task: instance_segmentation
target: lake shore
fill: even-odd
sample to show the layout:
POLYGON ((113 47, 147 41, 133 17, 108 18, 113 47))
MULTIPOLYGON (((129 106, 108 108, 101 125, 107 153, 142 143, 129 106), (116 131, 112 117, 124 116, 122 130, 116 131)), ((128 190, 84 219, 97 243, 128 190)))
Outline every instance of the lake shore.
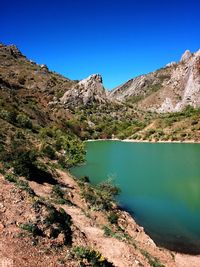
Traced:
POLYGON ((148 140, 144 140, 130 139, 119 139, 115 138, 117 139, 89 139, 84 142, 104 141, 116 141, 125 142, 142 143, 181 143, 196 144, 200 144, 200 141, 192 140, 150 140, 152 141, 148 140))

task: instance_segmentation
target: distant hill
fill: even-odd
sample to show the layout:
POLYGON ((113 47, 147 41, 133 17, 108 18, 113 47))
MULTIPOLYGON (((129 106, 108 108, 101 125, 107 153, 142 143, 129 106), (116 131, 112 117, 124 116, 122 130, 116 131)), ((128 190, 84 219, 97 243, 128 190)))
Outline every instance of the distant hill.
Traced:
MULTIPOLYGON (((74 81, 61 75, 49 70, 45 64, 39 64, 25 57, 15 45, 6 45, 0 44, 0 116, 1 124, 4 125, 1 131, 9 136, 10 130, 14 131, 19 129, 19 124, 18 120, 20 117, 32 124, 35 132, 40 128, 55 127, 75 137, 83 140, 88 139, 109 138, 114 137, 122 139, 129 138, 140 140, 159 140, 198 141, 200 125, 199 116, 200 112, 199 108, 200 102, 200 62, 200 52, 192 53, 186 50, 179 63, 173 62, 168 64, 163 68, 149 74, 137 77, 118 87, 110 92, 106 90, 103 85, 103 78, 98 74, 94 74, 80 81, 74 81)), ((35 137, 29 133, 33 140, 35 137)), ((40 141, 35 142, 39 146, 40 141)))
POLYGON ((110 96, 114 99, 122 101, 127 101, 130 103, 136 103, 138 107, 144 110, 147 110, 159 112, 175 112, 183 110, 187 106, 189 105, 195 108, 200 107, 200 50, 195 53, 191 53, 188 49, 183 55, 179 62, 173 62, 168 64, 164 67, 154 72, 134 78, 112 90, 110 96))

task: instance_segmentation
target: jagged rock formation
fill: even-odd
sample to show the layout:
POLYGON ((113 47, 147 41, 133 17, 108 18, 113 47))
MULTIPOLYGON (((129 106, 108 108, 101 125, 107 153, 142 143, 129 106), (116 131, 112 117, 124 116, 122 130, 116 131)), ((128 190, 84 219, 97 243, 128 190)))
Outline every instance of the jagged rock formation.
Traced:
POLYGON ((113 90, 110 95, 113 99, 117 99, 121 101, 128 101, 133 103, 137 103, 139 107, 145 110, 150 110, 160 112, 173 112, 180 111, 188 105, 195 107, 200 107, 200 50, 193 54, 188 50, 183 54, 179 63, 172 62, 166 65, 166 67, 158 70, 149 74, 140 76, 129 81, 113 90))
POLYGON ((134 78, 124 84, 119 86, 110 92, 106 91, 103 86, 102 77, 98 74, 94 74, 79 82, 70 80, 62 76, 48 70, 47 66, 43 64, 39 65, 32 61, 27 59, 19 50, 15 45, 7 45, 0 44, 0 88, 6 88, 15 89, 20 96, 22 101, 24 97, 37 96, 38 101, 42 91, 44 94, 39 102, 47 108, 53 108, 59 110, 61 106, 63 109, 77 107, 85 105, 90 106, 96 103, 99 108, 103 105, 107 104, 116 110, 116 104, 122 103, 127 101, 136 105, 139 109, 160 112, 174 112, 182 110, 188 105, 195 107, 200 107, 200 50, 193 54, 188 50, 184 53, 179 62, 171 62, 164 67, 154 72, 134 78))
POLYGON ((25 58, 25 57, 21 52, 15 45, 11 45, 5 46, 4 44, 0 43, 0 48, 1 52, 3 50, 12 56, 16 58, 25 58))
POLYGON ((192 55, 192 53, 188 50, 186 50, 182 56, 180 62, 184 63, 188 61, 192 55))
POLYGON ((107 94, 103 86, 102 79, 101 75, 97 74, 94 74, 79 82, 73 87, 69 90, 68 89, 60 100, 62 101, 60 102, 68 106, 86 105, 91 104, 94 102, 101 103, 105 103, 109 101, 107 94))

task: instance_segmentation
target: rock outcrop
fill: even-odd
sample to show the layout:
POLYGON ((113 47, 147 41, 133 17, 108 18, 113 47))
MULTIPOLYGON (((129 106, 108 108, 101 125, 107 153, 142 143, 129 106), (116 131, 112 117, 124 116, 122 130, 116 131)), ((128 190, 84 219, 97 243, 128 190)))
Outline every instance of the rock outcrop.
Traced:
POLYGON ((94 102, 101 103, 105 103, 109 101, 107 96, 107 92, 105 90, 103 86, 102 79, 101 75, 97 74, 93 74, 87 78, 82 80, 69 90, 66 91, 60 101, 67 106, 88 105, 93 103, 94 102))
POLYGON ((184 63, 188 61, 192 55, 192 53, 188 50, 186 50, 182 56, 180 62, 183 62, 184 63))
POLYGON ((0 49, 5 51, 7 53, 16 58, 25 58, 25 57, 18 48, 14 45, 7 45, 7 46, 1 43, 0 44, 0 49))
POLYGON ((155 111, 160 113, 165 112, 174 112, 183 110, 188 105, 196 108, 200 106, 200 50, 193 54, 188 50, 183 54, 179 62, 171 62, 164 67, 154 72, 134 78, 119 86, 110 92, 104 89, 102 78, 100 74, 94 74, 78 82, 70 80, 57 74, 51 72, 45 64, 40 65, 26 58, 15 45, 5 45, 0 43, 1 70, 1 82, 0 86, 18 89, 28 89, 31 91, 24 90, 23 94, 33 94, 43 91, 47 92, 43 101, 43 105, 53 107, 60 106, 68 108, 96 105, 101 109, 101 104, 116 104, 128 102, 133 104, 144 111, 155 111), (6 67, 12 74, 6 75, 6 67), (29 73, 26 69, 30 69, 29 73))
POLYGON ((193 54, 187 49, 178 63, 174 62, 167 64, 165 68, 162 68, 156 71, 149 74, 140 76, 129 81, 113 90, 110 94, 111 98, 123 101, 128 101, 133 103, 137 103, 138 107, 145 110, 149 110, 159 112, 173 112, 180 111, 189 105, 195 107, 195 108, 200 107, 200 50, 193 54))

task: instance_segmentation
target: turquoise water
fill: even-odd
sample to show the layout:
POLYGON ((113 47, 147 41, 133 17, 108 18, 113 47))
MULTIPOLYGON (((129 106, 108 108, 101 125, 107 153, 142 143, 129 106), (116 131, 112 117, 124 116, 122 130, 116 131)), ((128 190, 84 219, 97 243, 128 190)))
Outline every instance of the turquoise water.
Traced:
POLYGON ((114 183, 118 185, 122 191, 120 195, 117 199, 121 207, 129 211, 140 225, 144 227, 146 232, 150 235, 157 244, 163 246, 181 251, 199 253, 200 249, 200 144, 158 143, 135 143, 115 141, 97 141, 86 143, 87 154, 86 155, 86 165, 74 168, 72 172, 76 177, 85 176, 89 176, 91 182, 95 184, 105 180, 111 177, 114 183))

